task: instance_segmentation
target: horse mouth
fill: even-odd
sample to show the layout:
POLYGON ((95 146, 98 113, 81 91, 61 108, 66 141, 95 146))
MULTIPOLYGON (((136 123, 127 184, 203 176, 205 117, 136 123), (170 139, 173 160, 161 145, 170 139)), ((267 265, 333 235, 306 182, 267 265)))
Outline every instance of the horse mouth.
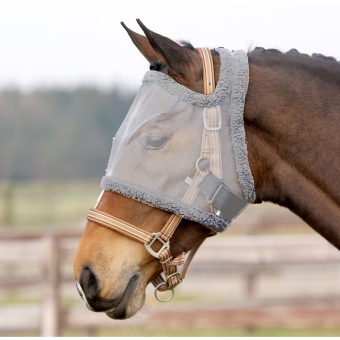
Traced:
POLYGON ((117 306, 105 312, 108 317, 112 319, 118 319, 123 320, 133 315, 128 315, 127 311, 129 303, 130 300, 138 284, 139 276, 139 274, 134 274, 131 278, 128 283, 120 301, 117 306))

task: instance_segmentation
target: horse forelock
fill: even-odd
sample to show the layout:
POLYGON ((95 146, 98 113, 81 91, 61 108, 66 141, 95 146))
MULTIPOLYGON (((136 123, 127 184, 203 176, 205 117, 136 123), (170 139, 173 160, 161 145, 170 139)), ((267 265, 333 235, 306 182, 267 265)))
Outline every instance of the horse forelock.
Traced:
POLYGON ((179 40, 178 43, 183 47, 187 48, 191 50, 195 50, 195 48, 189 41, 185 40, 179 40))

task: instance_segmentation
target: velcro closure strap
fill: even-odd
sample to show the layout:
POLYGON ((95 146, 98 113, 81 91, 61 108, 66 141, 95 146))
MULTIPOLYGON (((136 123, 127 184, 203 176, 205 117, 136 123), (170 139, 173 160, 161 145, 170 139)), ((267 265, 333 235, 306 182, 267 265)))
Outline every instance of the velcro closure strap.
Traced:
POLYGON ((248 204, 248 202, 242 198, 239 197, 232 192, 230 190, 224 183, 211 172, 209 171, 206 175, 201 182, 198 187, 201 192, 206 195, 209 203, 221 213, 222 217, 228 221, 230 221, 238 215, 248 204))

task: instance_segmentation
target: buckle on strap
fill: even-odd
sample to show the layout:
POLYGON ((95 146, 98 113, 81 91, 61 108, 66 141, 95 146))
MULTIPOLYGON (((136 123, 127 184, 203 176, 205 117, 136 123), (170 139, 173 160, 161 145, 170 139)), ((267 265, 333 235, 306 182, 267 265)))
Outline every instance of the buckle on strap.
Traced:
MULTIPOLYGON (((155 289, 154 294, 156 299, 160 302, 166 302, 170 301, 173 298, 174 294, 174 288, 171 288, 171 290, 171 294, 168 298, 164 299, 161 299, 159 295, 160 290, 158 289, 162 286, 167 284, 164 282, 163 282, 161 283, 155 287, 155 289)), ((167 290, 162 290, 163 292, 169 290, 170 290, 170 289, 165 289, 167 290)))
POLYGON ((175 272, 175 273, 169 275, 166 280, 168 288, 169 286, 168 282, 173 282, 173 280, 177 280, 177 283, 175 284, 172 283, 172 285, 176 286, 178 284, 182 282, 181 276, 179 272, 175 272))
POLYGON ((209 131, 213 131, 211 132, 217 131, 221 129, 222 120, 221 115, 221 110, 219 106, 214 106, 216 107, 205 107, 203 111, 203 117, 204 127, 209 131))
POLYGON ((159 233, 152 233, 153 238, 150 242, 149 244, 145 244, 144 243, 145 247, 150 254, 156 258, 160 259, 160 253, 165 249, 170 247, 170 245, 169 241, 165 241, 161 238, 160 234, 162 233, 157 232, 159 233), (162 246, 157 252, 152 249, 151 247, 154 243, 155 241, 159 241, 162 245, 162 246))

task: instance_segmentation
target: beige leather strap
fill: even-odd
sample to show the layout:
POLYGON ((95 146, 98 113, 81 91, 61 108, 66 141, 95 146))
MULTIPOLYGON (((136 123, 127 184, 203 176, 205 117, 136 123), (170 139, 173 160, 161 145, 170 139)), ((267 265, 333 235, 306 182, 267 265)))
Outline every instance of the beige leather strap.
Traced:
POLYGON ((222 179, 223 176, 222 171, 222 160, 220 140, 219 130, 221 129, 222 120, 220 107, 218 105, 213 107, 205 107, 203 112, 204 120, 204 126, 203 133, 206 137, 209 142, 210 147, 209 148, 209 154, 208 158, 209 158, 210 169, 218 178, 222 179))
POLYGON ((215 88, 215 83, 214 70, 212 56, 210 50, 207 48, 196 48, 197 52, 200 54, 203 64, 203 90, 204 94, 210 94, 214 92, 215 88))
MULTIPOLYGON (((183 280, 190 264, 190 263, 203 241, 192 250, 184 263, 184 253, 171 261, 171 257, 170 250, 165 249, 160 253, 160 257, 163 271, 165 275, 166 281, 162 286, 162 275, 153 281, 154 286, 161 291, 173 288, 183 280), (180 274, 177 271, 177 265, 185 263, 180 274)), ((204 133, 205 137, 202 141, 201 154, 201 158, 204 158, 206 153, 210 153, 213 149, 211 164, 213 171, 219 178, 222 174, 220 159, 219 135, 215 132, 219 129, 221 120, 219 107, 216 108, 207 108, 207 124, 205 131, 208 132, 214 131, 213 135, 208 133, 204 133)), ((201 57, 203 65, 203 94, 212 94, 215 90, 215 83, 214 66, 211 53, 208 48, 196 48, 197 51, 201 57)), ((182 201, 189 204, 193 202, 198 193, 197 186, 205 175, 198 167, 191 184, 183 197, 182 201)), ((160 233, 164 241, 168 241, 171 237, 182 220, 180 216, 172 214, 160 233)))
POLYGON ((88 220, 94 222, 111 229, 120 233, 143 243, 150 243, 153 239, 152 235, 137 227, 110 215, 93 208, 88 211, 87 218, 88 220))
MULTIPOLYGON (((200 55, 202 59, 203 67, 203 78, 204 90, 204 94, 208 94, 212 93, 215 89, 215 83, 213 62, 211 53, 208 48, 197 48, 197 50, 200 55)), ((182 219, 180 216, 173 214, 169 219, 166 224, 163 228, 160 233, 164 241, 168 241, 171 237, 182 219)), ((185 194, 182 201, 189 204, 195 199, 198 192, 196 183, 192 183, 195 185, 191 185, 185 194)), ((195 176, 194 181, 198 183, 201 181, 203 175, 201 171, 198 171, 195 176)), ((202 147, 202 152, 205 152, 205 146, 202 147)), ((216 120, 216 116, 211 119, 216 120)))
POLYGON ((179 216, 174 214, 172 214, 162 229, 160 233, 162 238, 164 241, 168 241, 172 236, 177 227, 181 221, 183 219, 179 216))
MULTIPOLYGON (((172 214, 160 232, 161 237, 165 242, 169 240, 172 236, 179 224, 182 220, 182 217, 178 216, 179 215, 172 214)), ((192 183, 189 187, 182 199, 182 201, 188 204, 192 203, 196 197, 199 191, 198 191, 197 187, 198 185, 201 181, 205 174, 200 171, 197 171, 192 183)))

